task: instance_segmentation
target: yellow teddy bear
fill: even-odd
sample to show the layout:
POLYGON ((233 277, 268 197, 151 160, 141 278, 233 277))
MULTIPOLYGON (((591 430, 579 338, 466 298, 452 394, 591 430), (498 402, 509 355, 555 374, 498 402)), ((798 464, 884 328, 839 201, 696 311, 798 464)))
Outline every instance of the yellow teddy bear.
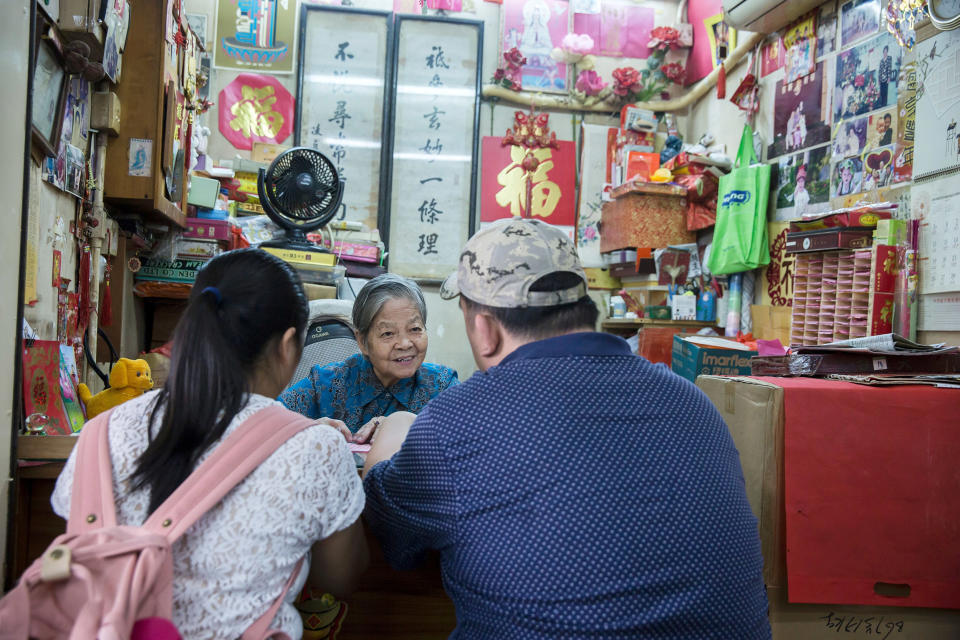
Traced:
POLYGON ((153 387, 153 381, 148 363, 142 359, 132 360, 125 358, 120 358, 112 368, 109 378, 110 387, 92 396, 88 387, 82 383, 78 385, 78 394, 86 409, 88 420, 93 417, 140 395, 153 387))

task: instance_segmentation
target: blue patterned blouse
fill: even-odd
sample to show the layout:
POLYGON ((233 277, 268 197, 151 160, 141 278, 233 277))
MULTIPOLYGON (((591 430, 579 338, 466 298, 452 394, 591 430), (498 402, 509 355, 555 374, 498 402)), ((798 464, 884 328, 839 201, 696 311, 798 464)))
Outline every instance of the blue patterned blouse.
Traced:
POLYGON ((342 361, 322 367, 314 366, 307 377, 286 389, 278 398, 287 408, 311 418, 327 417, 342 420, 353 433, 374 417, 385 416, 398 411, 417 413, 434 397, 448 387, 459 383, 456 370, 440 365, 424 362, 413 377, 399 380, 388 389, 378 379, 368 359, 359 353, 342 361))

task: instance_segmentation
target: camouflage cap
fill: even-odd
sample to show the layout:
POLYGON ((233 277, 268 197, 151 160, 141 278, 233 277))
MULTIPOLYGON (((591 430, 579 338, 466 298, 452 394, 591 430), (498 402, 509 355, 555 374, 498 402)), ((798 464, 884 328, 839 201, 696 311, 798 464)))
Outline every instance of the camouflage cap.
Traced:
POLYGON ((512 218, 493 223, 470 238, 461 254, 457 271, 449 275, 441 287, 440 294, 443 299, 451 299, 461 294, 473 301, 486 306, 501 308, 543 307, 575 302, 587 294, 587 280, 574 245, 563 231, 540 220, 519 218, 512 218), (544 292, 530 291, 531 285, 541 277, 558 272, 571 272, 583 281, 566 289, 544 292))

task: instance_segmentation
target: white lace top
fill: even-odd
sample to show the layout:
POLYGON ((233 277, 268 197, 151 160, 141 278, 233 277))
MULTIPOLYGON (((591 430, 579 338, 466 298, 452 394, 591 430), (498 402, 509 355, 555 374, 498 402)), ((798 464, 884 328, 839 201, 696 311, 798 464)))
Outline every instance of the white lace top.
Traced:
MULTIPOLYGON (((237 639, 278 597, 298 560, 307 554, 312 544, 354 523, 364 508, 364 494, 352 455, 341 433, 327 425, 319 425, 305 429, 283 445, 212 509, 199 519, 174 545, 173 621, 185 639, 237 639)), ((132 492, 130 479, 139 457, 148 445, 147 428, 156 392, 151 392, 117 407, 110 419, 109 438, 118 523, 138 526, 146 520, 149 503, 149 487, 132 492)), ((301 619, 291 603, 304 584, 308 567, 306 563, 272 624, 298 640, 303 634, 301 619)), ((51 501, 55 513, 68 518, 76 449, 58 479, 51 501)), ((246 418, 275 402, 271 399, 254 394, 224 433, 225 438, 246 418)))

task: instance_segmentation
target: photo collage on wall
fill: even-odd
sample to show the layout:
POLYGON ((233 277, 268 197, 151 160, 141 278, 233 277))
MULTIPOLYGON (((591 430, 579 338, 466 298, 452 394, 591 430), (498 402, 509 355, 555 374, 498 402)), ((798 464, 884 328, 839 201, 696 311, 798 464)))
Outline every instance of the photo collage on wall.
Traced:
POLYGON ((869 198, 898 199, 889 189, 912 178, 915 111, 916 65, 892 36, 881 28, 882 0, 842 0, 824 5, 783 30, 784 46, 800 34, 815 33, 816 65, 811 74, 798 78, 797 67, 805 69, 809 59, 801 48, 793 61, 787 48, 782 79, 774 85, 773 143, 768 147, 768 159, 775 164, 774 194, 775 220, 787 220, 850 205, 874 192, 869 198))

